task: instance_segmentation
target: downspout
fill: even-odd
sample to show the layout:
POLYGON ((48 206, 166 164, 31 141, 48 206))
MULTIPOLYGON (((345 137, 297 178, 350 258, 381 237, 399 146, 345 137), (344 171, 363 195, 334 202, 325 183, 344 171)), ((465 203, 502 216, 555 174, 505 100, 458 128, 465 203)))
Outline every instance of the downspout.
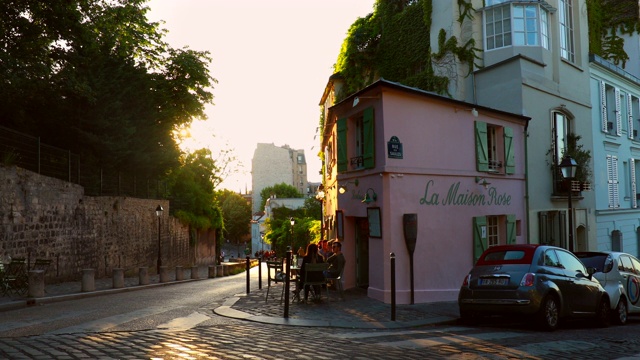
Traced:
POLYGON ((529 244, 531 237, 530 215, 529 200, 529 192, 528 169, 528 159, 529 161, 528 152, 528 129, 529 121, 527 121, 525 125, 524 138, 525 154, 525 207, 526 215, 525 213, 527 224, 527 236, 526 243, 529 244))

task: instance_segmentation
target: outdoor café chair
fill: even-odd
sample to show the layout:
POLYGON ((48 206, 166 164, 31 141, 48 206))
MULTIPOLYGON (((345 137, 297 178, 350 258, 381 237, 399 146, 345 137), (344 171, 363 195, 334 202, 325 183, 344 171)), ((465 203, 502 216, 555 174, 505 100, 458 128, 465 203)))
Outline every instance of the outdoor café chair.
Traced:
POLYGON ((342 277, 344 272, 344 267, 341 272, 338 276, 335 277, 329 276, 326 277, 327 285, 327 292, 328 294, 329 285, 333 283, 335 286, 340 298, 344 300, 344 293, 342 281, 342 277))
POLYGON ((283 283, 282 289, 280 302, 282 301, 284 294, 284 290, 286 278, 286 274, 284 272, 283 263, 282 259, 277 261, 267 261, 267 265, 268 283, 267 293, 265 298, 265 302, 267 302, 269 295, 270 288, 271 288, 273 284, 283 283))
MULTIPOLYGON (((312 293, 315 300, 320 300, 321 298, 322 287, 324 286, 326 289, 326 280, 324 275, 324 271, 328 269, 329 265, 328 263, 306 263, 304 266, 304 281, 302 284, 301 291, 305 291, 309 285, 309 289, 312 293), (317 293, 316 288, 320 289, 317 293)), ((328 299, 328 292, 327 297, 328 299)))

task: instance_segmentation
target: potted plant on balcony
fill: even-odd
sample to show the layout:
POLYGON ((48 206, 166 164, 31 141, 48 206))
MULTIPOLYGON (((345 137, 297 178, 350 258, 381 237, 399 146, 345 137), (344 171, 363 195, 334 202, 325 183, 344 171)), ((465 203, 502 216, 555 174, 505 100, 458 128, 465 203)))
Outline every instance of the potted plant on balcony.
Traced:
POLYGON ((591 190, 591 184, 592 170, 590 166, 591 154, 590 150, 586 150, 580 142, 581 136, 570 132, 567 136, 567 146, 564 150, 560 159, 561 159, 568 155, 575 160, 578 166, 576 170, 576 175, 570 184, 564 181, 553 156, 554 152, 553 146, 547 153, 548 155, 552 155, 550 162, 551 169, 555 175, 557 192, 563 193, 569 191, 569 184, 572 191, 584 191, 591 190))

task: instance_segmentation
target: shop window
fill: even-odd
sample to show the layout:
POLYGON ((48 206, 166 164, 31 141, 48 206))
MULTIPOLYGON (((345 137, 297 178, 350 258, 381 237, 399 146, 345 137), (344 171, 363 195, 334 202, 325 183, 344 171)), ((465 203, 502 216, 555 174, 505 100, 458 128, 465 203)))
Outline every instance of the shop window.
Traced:
POLYGON ((343 172, 351 170, 356 170, 373 168, 375 164, 374 151, 374 109, 370 106, 361 113, 351 117, 338 119, 337 124, 337 138, 338 172, 343 172))
POLYGON ((513 129, 508 127, 504 127, 479 121, 475 121, 475 127, 476 149, 476 163, 478 171, 511 174, 515 173, 515 159, 513 139, 513 129))

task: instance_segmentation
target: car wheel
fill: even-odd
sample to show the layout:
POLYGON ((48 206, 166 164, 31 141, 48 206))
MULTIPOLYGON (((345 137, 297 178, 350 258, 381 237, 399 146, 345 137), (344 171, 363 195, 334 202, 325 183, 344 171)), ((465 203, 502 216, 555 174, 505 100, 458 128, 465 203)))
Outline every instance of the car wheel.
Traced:
POLYGON ((611 318, 610 309, 610 304, 608 298, 602 298, 596 310, 596 322, 599 327, 609 327, 611 318))
POLYGON ((559 317, 560 311, 558 299, 552 295, 548 295, 543 301, 540 309, 537 315, 537 321, 540 327, 545 330, 549 331, 553 331, 558 328, 559 321, 559 317))
POLYGON ((626 301, 624 298, 620 298, 614 313, 612 314, 612 318, 616 324, 621 325, 623 325, 627 323, 628 310, 627 308, 626 301))

